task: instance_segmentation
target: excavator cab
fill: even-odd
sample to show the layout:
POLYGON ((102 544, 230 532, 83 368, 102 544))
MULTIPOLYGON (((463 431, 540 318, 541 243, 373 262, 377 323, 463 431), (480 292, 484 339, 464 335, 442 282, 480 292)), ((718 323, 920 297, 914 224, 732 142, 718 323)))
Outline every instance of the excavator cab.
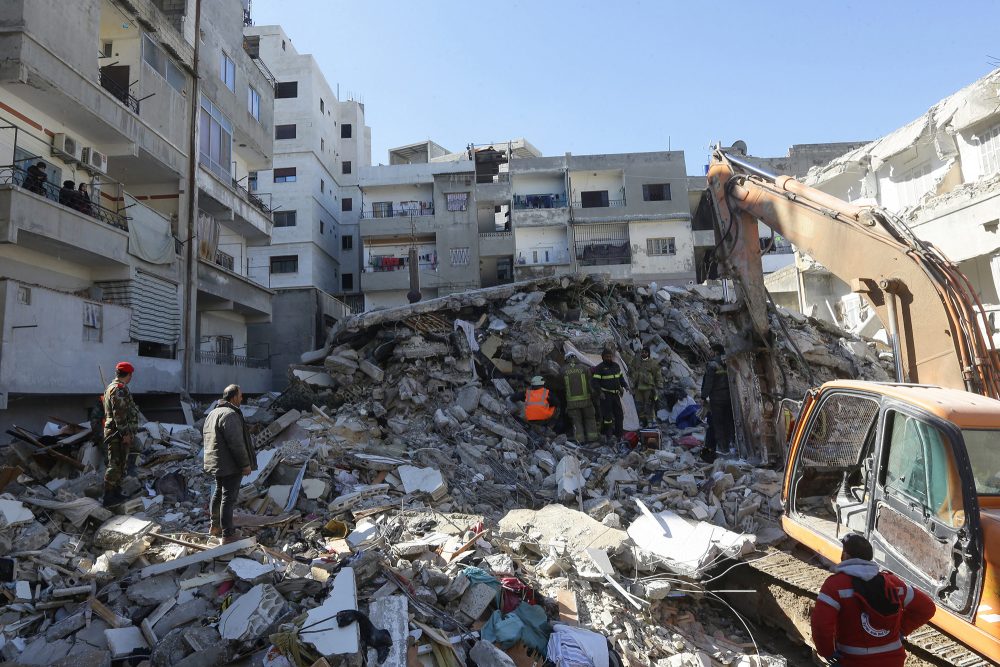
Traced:
POLYGON ((849 532, 859 532, 871 540, 877 563, 932 596, 939 609, 934 624, 958 631, 955 635, 978 649, 991 646, 989 655, 1000 655, 1000 626, 988 611, 1000 607, 995 564, 990 562, 979 498, 993 506, 1000 491, 1000 401, 956 390, 930 386, 836 380, 808 394, 790 440, 783 495, 786 510, 782 526, 791 537, 834 562, 840 560, 841 538, 849 532), (970 621, 980 635, 978 644, 967 639, 970 621))

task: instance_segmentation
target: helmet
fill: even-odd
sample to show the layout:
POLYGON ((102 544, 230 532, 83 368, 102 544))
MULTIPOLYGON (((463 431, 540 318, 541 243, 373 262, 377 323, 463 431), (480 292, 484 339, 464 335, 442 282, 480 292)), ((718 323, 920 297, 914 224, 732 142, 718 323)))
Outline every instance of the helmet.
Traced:
POLYGON ((545 382, 543 376, 533 376, 530 381, 531 386, 535 387, 539 387, 543 386, 545 382))

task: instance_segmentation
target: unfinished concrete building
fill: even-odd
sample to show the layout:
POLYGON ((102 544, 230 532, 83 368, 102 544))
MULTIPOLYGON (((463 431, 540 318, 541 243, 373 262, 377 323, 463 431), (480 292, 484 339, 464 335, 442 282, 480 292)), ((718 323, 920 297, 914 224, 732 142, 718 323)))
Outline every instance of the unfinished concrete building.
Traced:
MULTIPOLYGON (((805 183, 856 204, 881 206, 901 217, 921 239, 934 243, 968 277, 985 306, 989 329, 996 332, 996 313, 1000 308, 1000 241, 997 232, 1000 208, 996 194, 1000 193, 1000 112, 996 90, 1000 81, 999 69, 943 100, 908 125, 852 151, 807 175, 805 183)), ((799 257, 794 267, 768 277, 768 286, 778 302, 870 335, 882 327, 859 294, 852 293, 850 286, 807 257, 799 257)))
POLYGON ((568 273, 603 273, 619 278, 684 285, 695 278, 694 247, 684 159, 681 151, 580 156, 543 157, 528 141, 522 140, 470 146, 463 152, 447 153, 435 142, 416 143, 390 151, 389 165, 369 168, 361 173, 363 260, 362 286, 368 309, 405 303, 409 284, 410 247, 415 249, 421 294, 426 297, 531 278, 568 273))
POLYGON ((271 223, 269 211, 239 187, 238 173, 269 163, 271 86, 242 48, 244 5, 238 0, 202 4, 200 135, 197 207, 217 243, 206 245, 203 233, 197 268, 184 261, 189 237, 189 158, 194 32, 193 4, 146 1, 83 0, 72 3, 38 0, 0 4, 0 116, 0 399, 0 408, 16 406, 20 414, 38 409, 57 386, 64 403, 90 403, 117 360, 130 359, 139 369, 133 386, 137 394, 216 393, 223 378, 263 391, 270 374, 246 361, 245 322, 270 318, 270 291, 247 278, 244 247, 268 241, 271 223), (75 195, 60 187, 64 181, 87 185, 89 193, 75 195), (257 117, 248 112, 248 89, 259 92, 257 117), (37 178, 39 162, 45 165, 46 181, 37 178), (37 382, 42 367, 47 381, 37 382), (232 342, 219 348, 222 337, 232 342))

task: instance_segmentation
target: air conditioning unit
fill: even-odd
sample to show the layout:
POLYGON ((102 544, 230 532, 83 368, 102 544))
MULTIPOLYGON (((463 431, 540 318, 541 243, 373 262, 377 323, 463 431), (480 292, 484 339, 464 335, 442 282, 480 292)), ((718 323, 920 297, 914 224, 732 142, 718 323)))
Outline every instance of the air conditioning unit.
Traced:
POLYGON ((84 167, 92 171, 98 172, 106 175, 108 158, 107 155, 97 151, 91 147, 84 147, 82 154, 82 160, 84 167))
POLYGON ((62 133, 58 133, 53 136, 52 153, 62 158, 71 162, 77 162, 81 161, 83 148, 76 139, 69 135, 62 133))

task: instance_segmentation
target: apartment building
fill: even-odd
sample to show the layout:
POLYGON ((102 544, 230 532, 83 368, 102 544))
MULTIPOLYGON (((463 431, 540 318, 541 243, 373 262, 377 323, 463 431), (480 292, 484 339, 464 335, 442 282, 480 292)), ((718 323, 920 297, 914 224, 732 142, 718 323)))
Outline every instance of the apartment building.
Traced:
POLYGON ((359 234, 360 206, 357 172, 370 164, 370 128, 365 126, 363 104, 352 100, 340 101, 311 54, 299 54, 281 26, 255 26, 246 29, 248 51, 259 54, 276 79, 273 170, 254 171, 249 178, 251 192, 267 191, 275 216, 270 245, 249 248, 249 262, 253 276, 274 291, 274 323, 251 327, 253 342, 270 350, 274 387, 279 390, 287 384, 286 371, 289 364, 298 363, 301 353, 322 346, 328 327, 351 311, 335 294, 359 302, 360 285, 359 272, 361 245, 359 234))
POLYGON ((256 133, 247 117, 248 85, 260 86, 261 123, 270 123, 271 94, 242 48, 244 5, 238 0, 202 3, 202 105, 203 151, 218 169, 198 176, 197 207, 210 217, 220 245, 203 251, 196 273, 183 257, 189 238, 189 143, 194 53, 193 2, 86 0, 36 0, 0 3, 0 124, 0 406, 7 416, 51 409, 54 400, 70 405, 89 405, 118 360, 128 359, 138 367, 133 388, 138 395, 217 392, 223 375, 256 391, 266 389, 267 369, 246 368, 235 342, 245 319, 270 317, 269 290, 245 281, 235 261, 236 247, 268 239, 271 217, 234 186, 232 162, 258 168, 268 161, 270 129, 256 133), (232 335, 231 356, 197 344, 202 335, 232 335), (221 51, 229 54, 232 87, 223 81, 221 51), (61 188, 65 181, 88 186, 86 196, 61 188), (213 74, 228 91, 230 100, 208 81, 213 74), (196 289, 185 290, 189 271, 197 276, 196 289), (222 254, 228 246, 235 252, 232 269, 222 254), (38 179, 37 164, 45 165, 46 180, 38 179), (188 348, 188 325, 196 337, 188 348), (197 317, 185 316, 186 301, 197 317), (230 153, 233 135, 238 149, 230 153))
POLYGON ((544 157, 528 141, 522 140, 468 147, 465 151, 450 154, 432 141, 391 149, 388 166, 372 167, 361 172, 363 257, 362 288, 368 309, 405 303, 410 286, 411 249, 415 249, 417 275, 424 298, 480 287, 563 273, 604 273, 620 279, 682 284, 695 279, 694 247, 683 152, 664 152, 579 156, 544 157))
MULTIPOLYGON (((1000 308, 1000 241, 997 232, 1000 209, 1000 111, 996 104, 996 91, 1000 82, 1000 70, 995 71, 939 102, 917 119, 887 135, 851 151, 809 174, 805 183, 855 204, 881 206, 902 219, 918 237, 937 246, 969 279, 984 305, 989 329, 997 331, 997 312, 1000 308)), ((882 326, 859 294, 852 293, 850 286, 811 258, 800 254, 793 268, 768 276, 768 287, 779 303, 873 336, 882 326)))

